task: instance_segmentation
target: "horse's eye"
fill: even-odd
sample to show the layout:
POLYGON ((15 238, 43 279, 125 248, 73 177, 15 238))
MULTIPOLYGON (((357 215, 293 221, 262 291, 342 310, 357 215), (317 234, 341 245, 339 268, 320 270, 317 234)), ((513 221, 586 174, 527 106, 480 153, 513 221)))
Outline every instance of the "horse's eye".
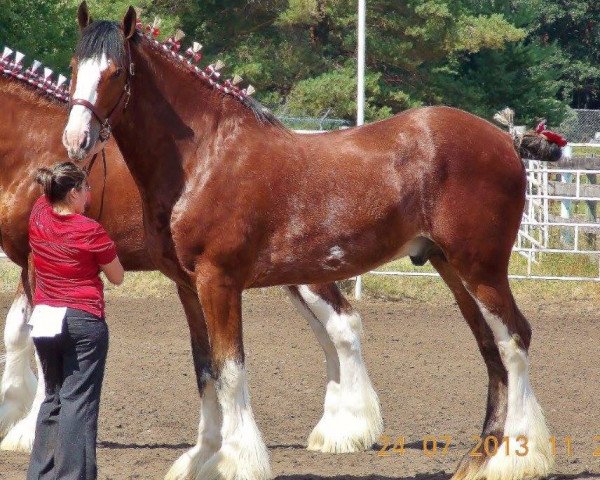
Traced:
POLYGON ((118 68, 112 73, 111 78, 118 78, 121 74, 123 70, 122 68, 118 68))

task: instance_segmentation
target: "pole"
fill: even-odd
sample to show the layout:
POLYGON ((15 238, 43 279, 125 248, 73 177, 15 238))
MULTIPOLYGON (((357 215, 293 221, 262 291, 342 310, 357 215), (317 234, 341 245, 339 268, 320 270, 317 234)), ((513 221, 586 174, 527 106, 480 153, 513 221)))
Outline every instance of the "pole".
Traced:
POLYGON ((364 117, 365 95, 364 87, 365 79, 365 51, 366 9, 366 0, 358 0, 358 33, 357 31, 358 42, 357 57, 358 55, 357 70, 357 125, 359 126, 364 124, 364 117))
MULTIPOLYGON (((357 118, 356 122, 357 126, 364 125, 365 89, 364 90, 365 78, 365 57, 366 43, 365 39, 366 21, 366 0, 358 0, 358 6, 357 55, 357 118)), ((355 299, 360 300, 362 293, 362 279, 360 275, 356 277, 355 290, 355 299)))

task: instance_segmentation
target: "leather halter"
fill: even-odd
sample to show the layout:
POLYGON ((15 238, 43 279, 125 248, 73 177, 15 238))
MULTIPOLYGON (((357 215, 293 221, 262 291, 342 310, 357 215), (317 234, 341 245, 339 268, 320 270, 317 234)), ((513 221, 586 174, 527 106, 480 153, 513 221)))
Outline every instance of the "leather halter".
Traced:
POLYGON ((130 90, 130 78, 135 75, 134 63, 132 62, 129 41, 126 41, 126 71, 127 77, 126 82, 117 102, 105 118, 103 117, 97 106, 87 100, 83 99, 72 98, 69 103, 69 110, 76 105, 80 105, 91 111, 91 112, 101 125, 101 129, 99 135, 99 139, 103 142, 107 141, 110 137, 112 128, 112 123, 115 117, 123 111, 128 105, 131 93, 130 90))

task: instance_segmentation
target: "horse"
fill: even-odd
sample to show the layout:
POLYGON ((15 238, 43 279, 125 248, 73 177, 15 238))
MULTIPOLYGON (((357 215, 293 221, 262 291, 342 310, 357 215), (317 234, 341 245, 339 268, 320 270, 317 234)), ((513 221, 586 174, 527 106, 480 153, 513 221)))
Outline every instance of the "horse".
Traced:
MULTIPOLYGON (((29 363, 32 348, 27 321, 30 310, 31 291, 28 280, 28 217, 33 204, 40 192, 33 180, 33 172, 39 167, 51 165, 66 155, 61 143, 62 130, 67 118, 67 95, 41 75, 36 75, 17 62, 18 55, 3 55, 0 65, 0 145, 0 244, 8 257, 22 269, 20 285, 7 317, 4 335, 6 351, 6 363, 0 387, 0 438, 5 435, 0 447, 5 450, 30 451, 34 436, 36 419, 44 394, 43 374, 39 363, 37 368, 39 380, 37 384, 29 363)), ((308 437, 308 449, 327 452, 347 452, 367 449, 381 435, 382 421, 377 395, 372 386, 361 352, 361 319, 334 283, 285 287, 295 306, 308 321, 325 353, 327 381, 323 415, 308 437), (355 419, 352 430, 345 426, 350 415, 355 419)), ((120 259, 127 271, 148 271, 156 269, 147 247, 143 225, 140 195, 115 142, 110 139, 105 148, 105 165, 99 152, 90 172, 89 182, 92 187, 92 200, 88 215, 100 221, 116 243, 120 259)), ((189 314, 187 292, 180 291, 185 313, 189 314)))
MULTIPOLYGON (((490 123, 461 110, 441 106, 412 109, 377 123, 323 134, 301 135, 286 128, 244 90, 219 80, 214 64, 203 69, 179 53, 180 44, 174 37, 163 44, 145 33, 131 6, 121 22, 91 21, 85 1, 78 9, 80 36, 72 60, 71 109, 62 140, 71 159, 82 162, 101 136, 113 135, 141 193, 148 246, 157 267, 188 294, 189 324, 198 389, 201 398, 198 443, 176 460, 165 479, 265 480, 272 477, 267 448, 253 416, 248 387, 242 333, 242 291, 249 288, 334 281, 357 275, 403 255, 432 263, 451 290, 477 342, 489 375, 488 397, 481 438, 493 437, 499 446, 497 454, 463 457, 452 479, 526 479, 547 476, 553 464, 548 427, 529 380, 530 325, 517 306, 508 282, 508 264, 525 203, 526 172, 513 137, 490 123)), ((551 141, 536 133, 541 145, 551 141)))

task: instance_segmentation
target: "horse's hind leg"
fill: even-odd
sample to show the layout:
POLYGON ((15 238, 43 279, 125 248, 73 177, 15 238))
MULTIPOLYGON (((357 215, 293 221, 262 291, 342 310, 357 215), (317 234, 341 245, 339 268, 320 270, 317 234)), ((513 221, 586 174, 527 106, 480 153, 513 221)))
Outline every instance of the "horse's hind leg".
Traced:
MULTIPOLYGON (((4 340, 6 352, 4 370, 0 387, 0 438, 6 435, 16 422, 26 414, 32 403, 36 389, 36 380, 31 368, 30 363, 33 346, 29 333, 27 322, 30 312, 30 305, 27 296, 24 292, 22 285, 20 285, 7 316, 4 332, 4 340)), ((6 444, 6 450, 11 445, 6 444)))
POLYGON ((369 449, 379 438, 383 429, 383 425, 378 398, 372 386, 362 357, 360 337, 362 329, 360 317, 343 296, 335 284, 287 287, 294 304, 307 319, 325 352, 327 375, 327 382, 323 416, 313 430, 308 439, 308 449, 334 453, 354 452, 369 449))
POLYGON ((542 478, 550 473, 553 463, 550 445, 550 437, 541 408, 536 399, 529 381, 529 367, 528 350, 531 339, 531 330, 527 321, 518 309, 511 294, 506 273, 494 271, 491 261, 485 269, 485 262, 472 269, 457 261, 452 267, 443 260, 436 258, 431 260, 453 291, 464 315, 476 336, 490 376, 490 384, 488 390, 488 405, 482 436, 482 442, 487 437, 495 437, 498 447, 494 455, 493 442, 488 443, 489 457, 484 452, 482 457, 465 456, 452 479, 516 480, 542 478))

